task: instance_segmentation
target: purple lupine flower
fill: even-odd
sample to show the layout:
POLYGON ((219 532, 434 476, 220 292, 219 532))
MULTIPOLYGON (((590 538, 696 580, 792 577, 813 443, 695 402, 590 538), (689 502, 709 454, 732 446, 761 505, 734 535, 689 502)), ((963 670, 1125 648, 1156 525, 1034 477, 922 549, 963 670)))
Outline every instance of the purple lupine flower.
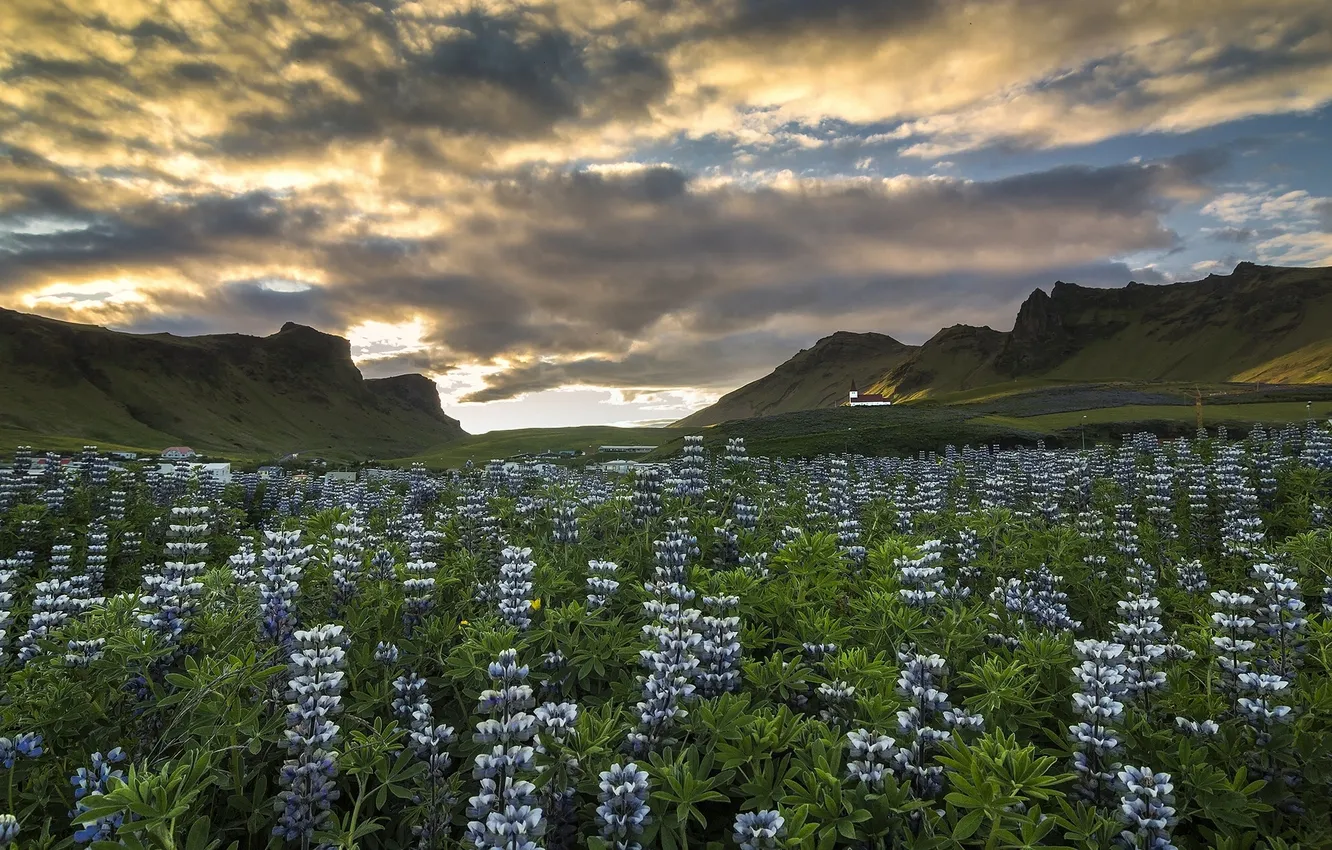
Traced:
POLYGON ((737 815, 733 829, 734 837, 742 850, 777 850, 779 840, 785 836, 784 819, 779 812, 772 810, 763 810, 755 812, 747 812, 737 815))
MULTIPOLYGON (((126 760, 124 753, 117 747, 104 754, 98 752, 92 753, 90 767, 80 767, 70 779, 74 789, 75 810, 69 813, 72 820, 88 810, 89 806, 84 800, 88 797, 106 794, 111 779, 124 780, 124 771, 110 767, 126 760)), ((76 828, 73 838, 77 844, 88 844, 99 840, 110 841, 123 822, 124 813, 115 813, 76 828)))
POLYGON ((650 812, 648 804, 649 785, 647 772, 639 769, 635 762, 624 764, 615 764, 598 775, 600 779, 596 817, 599 833, 608 843, 610 850, 643 850, 637 840, 650 820, 650 812))
POLYGON ((501 616, 511 625, 524 631, 531 626, 532 598, 533 584, 531 579, 536 565, 531 559, 531 548, 505 547, 502 552, 498 589, 498 605, 501 616))
POLYGON ((511 850, 537 847, 532 839, 540 836, 544 830, 542 810, 537 804, 536 786, 531 782, 517 777, 534 767, 535 748, 530 744, 537 731, 537 718, 526 712, 534 703, 531 687, 525 683, 528 667, 518 665, 516 650, 509 649, 500 653, 498 660, 488 666, 493 688, 482 693, 478 705, 478 713, 490 716, 477 724, 474 741, 490 749, 474 757, 473 777, 480 780, 480 792, 469 800, 467 838, 477 850, 511 850))
POLYGON ((1117 774, 1124 791, 1120 809, 1121 816, 1128 827, 1119 836, 1130 847, 1145 847, 1151 850, 1176 850, 1169 840, 1169 829, 1176 821, 1173 805, 1173 784, 1168 773, 1153 773, 1149 768, 1126 767, 1117 774))
POLYGON ((341 729, 332 719, 340 710, 346 642, 341 625, 323 625, 310 630, 293 632, 295 650, 290 654, 287 716, 286 745, 289 756, 282 766, 279 777, 281 791, 275 804, 280 816, 272 833, 287 841, 307 842, 331 815, 331 805, 339 796, 335 781, 338 768, 335 748, 340 736, 341 729))
POLYGON ((702 602, 708 613, 699 619, 699 629, 702 639, 698 648, 699 667, 697 677, 698 688, 703 697, 714 697, 738 689, 740 684, 741 645, 738 639, 739 635, 740 619, 732 614, 739 607, 739 597, 733 596, 703 597, 702 602))
POLYGON ((1091 640, 1075 641, 1075 648, 1082 662, 1072 670, 1080 689, 1073 697, 1074 712, 1083 719, 1068 729, 1070 737, 1079 749, 1074 755, 1074 769, 1079 778, 1081 793, 1093 802, 1107 799, 1118 763, 1113 760, 1120 747, 1120 741, 1112 725, 1122 717, 1124 706, 1118 697, 1123 693, 1126 671, 1123 659, 1124 648, 1122 644, 1091 640))
POLYGON ((0 846, 6 847, 16 842, 20 834, 20 826, 19 822, 15 816, 11 814, 0 814, 0 846))
POLYGON ((297 624, 295 602, 300 590, 299 582, 303 574, 303 567, 311 551, 310 546, 300 547, 300 531, 265 531, 265 547, 261 553, 264 563, 260 573, 260 592, 259 615, 261 619, 261 631, 265 639, 279 645, 288 643, 297 624))
POLYGON ((847 767, 847 779, 864 785, 871 791, 881 791, 886 777, 890 776, 899 763, 896 742, 892 737, 876 734, 864 728, 847 733, 849 756, 847 767))

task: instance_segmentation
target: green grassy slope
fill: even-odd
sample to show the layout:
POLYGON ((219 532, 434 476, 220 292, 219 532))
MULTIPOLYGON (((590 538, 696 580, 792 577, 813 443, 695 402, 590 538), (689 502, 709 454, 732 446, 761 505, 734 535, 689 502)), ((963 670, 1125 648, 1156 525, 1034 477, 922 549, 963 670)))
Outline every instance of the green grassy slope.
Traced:
POLYGON ((659 446, 687 432, 671 427, 578 426, 561 428, 538 428, 497 431, 467 436, 457 441, 392 461, 395 466, 421 462, 432 468, 457 468, 470 459, 478 465, 493 459, 502 459, 520 454, 537 453, 549 450, 581 450, 593 460, 626 457, 622 455, 606 455, 599 458, 593 453, 600 445, 648 445, 659 446))
POLYGON ((714 404, 678 421, 677 426, 698 427, 730 420, 836 406, 845 402, 852 383, 864 390, 879 376, 891 370, 910 356, 915 349, 883 334, 839 332, 821 339, 809 349, 801 351, 767 375, 725 395, 714 404))
POLYGON ((299 451, 342 457, 406 454, 462 436, 461 427, 441 411, 433 383, 422 376, 403 376, 375 381, 364 380, 351 360, 348 341, 291 323, 265 339, 236 335, 177 337, 167 334, 133 335, 0 310, 0 434, 15 442, 44 445, 52 438, 153 448, 182 443, 220 455, 275 454, 299 451))
POLYGON ((908 359, 874 383, 870 390, 898 400, 908 400, 926 397, 941 387, 961 391, 992 385, 1001 379, 993 364, 1006 339, 1006 334, 986 327, 958 325, 942 330, 913 353, 908 359))

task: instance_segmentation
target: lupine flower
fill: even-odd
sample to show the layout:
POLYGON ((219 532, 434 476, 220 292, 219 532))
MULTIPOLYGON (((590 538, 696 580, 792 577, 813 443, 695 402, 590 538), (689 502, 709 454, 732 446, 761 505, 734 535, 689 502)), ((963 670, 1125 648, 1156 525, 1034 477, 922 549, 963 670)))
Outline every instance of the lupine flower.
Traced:
POLYGON ((552 540, 556 543, 572 544, 578 541, 579 536, 576 512, 574 506, 567 504, 562 504, 556 507, 553 520, 552 540))
POLYGON ((1074 755, 1074 770, 1078 774, 1082 795, 1095 802, 1104 800, 1113 783, 1115 770, 1119 767, 1113 758, 1120 748, 1120 740, 1112 727, 1122 716, 1124 705, 1118 698, 1123 692, 1127 672, 1123 661, 1124 645, 1094 640, 1075 641, 1075 649, 1082 661, 1072 672, 1081 690, 1073 696, 1073 711, 1084 719, 1069 728, 1070 737, 1079 749, 1074 755))
POLYGON ((144 592, 139 599, 140 613, 138 619, 141 626, 153 632, 167 645, 175 648, 188 628, 203 590, 203 585, 199 578, 205 566, 207 521, 209 510, 206 506, 188 507, 172 507, 168 532, 170 539, 166 545, 169 560, 165 561, 159 575, 145 575, 143 580, 144 592))
MULTIPOLYGON (((544 836, 546 850, 567 850, 575 845, 578 836, 576 794, 572 782, 580 770, 577 758, 566 756, 556 765, 561 769, 554 779, 543 786, 539 795, 546 824, 544 836)), ((570 702, 548 702, 535 709, 539 732, 536 752, 545 755, 547 744, 564 745, 574 730, 579 713, 577 704, 570 702)), ((543 774, 552 765, 541 765, 536 769, 543 774)))
POLYGON ((1267 640, 1269 657, 1275 672, 1285 676, 1293 676, 1299 659, 1306 649, 1301 638, 1307 622, 1305 608, 1298 583, 1273 564, 1261 563, 1253 566, 1252 573, 1256 583, 1253 589, 1255 627, 1267 640))
POLYGON ((899 594, 907 605, 917 608, 927 608, 938 600, 944 591, 942 557, 942 540, 927 540, 919 548, 921 555, 914 559, 905 557, 897 559, 894 564, 899 569, 899 580, 903 587, 899 590, 899 594))
POLYGON ((632 511, 635 521, 641 526, 662 513, 662 475, 659 468, 652 465, 636 471, 632 501, 632 511))
POLYGON ((543 657, 541 666, 542 674, 539 690, 543 702, 556 701, 562 701, 571 673, 567 657, 558 650, 546 653, 543 657))
POLYGON ((405 634, 409 639, 433 606, 433 596, 436 586, 436 580, 433 574, 437 568, 436 562, 417 559, 412 559, 406 562, 404 569, 408 577, 402 583, 404 597, 403 620, 405 634))
POLYGON ((531 580, 536 564, 531 559, 531 548, 506 547, 501 553, 503 560, 500 567, 500 577, 498 586, 500 615, 508 622, 522 631, 531 626, 532 598, 533 585, 531 580))
POLYGON ((655 621, 643 627, 644 634, 653 640, 656 649, 641 650, 640 656, 649 676, 639 678, 644 698, 636 706, 639 716, 639 729, 629 735, 627 743, 632 753, 641 754, 668 741, 673 728, 687 713, 682 703, 693 696, 695 687, 692 683, 699 665, 697 650, 704 637, 693 628, 701 615, 698 609, 683 607, 696 596, 685 584, 689 559, 699 554, 696 538, 680 527, 668 532, 666 539, 654 542, 654 581, 645 584, 645 589, 655 597, 644 603, 644 609, 655 621))
MULTIPOLYGON (((904 651, 898 653, 898 660, 902 664, 896 688, 898 694, 909 699, 909 708, 897 712, 899 732, 911 736, 911 745, 898 751, 897 758, 900 772, 911 778, 916 791, 921 796, 933 796, 941 790, 942 767, 928 764, 933 746, 951 740, 951 731, 944 727, 947 723, 946 713, 951 709, 948 696, 939 686, 939 680, 946 672, 946 663, 941 656, 904 651)), ((969 728, 973 723, 971 714, 963 714, 969 728)))
POLYGON ((1217 661, 1226 676, 1225 682, 1232 690, 1236 688, 1239 675, 1250 669, 1251 663, 1247 658, 1255 649, 1257 643, 1247 638, 1256 625, 1255 619, 1247 614, 1254 603, 1253 597, 1224 590, 1211 592, 1211 599, 1219 610, 1211 614, 1211 620, 1221 634, 1212 637, 1212 643, 1218 652, 1217 661))
POLYGON ((1182 563, 1178 566, 1177 577, 1178 586, 1189 594, 1205 592, 1208 588, 1208 579, 1202 563, 1198 558, 1182 563))
POLYGON ((616 764, 599 774, 600 780, 596 817, 599 833, 609 843, 609 850, 643 850, 637 839, 650 820, 650 813, 648 804, 649 786, 647 772, 639 769, 633 761, 626 764, 616 764))
POLYGON ((376 663, 386 666, 390 666, 396 664, 400 657, 400 649, 394 644, 389 642, 379 641, 376 646, 373 657, 376 663))
POLYGON ((102 659, 106 643, 105 637, 87 640, 77 640, 71 639, 67 641, 64 661, 67 666, 84 668, 90 666, 93 662, 102 659))
POLYGON ((364 535, 364 528, 353 521, 349 523, 337 523, 334 527, 333 553, 330 564, 331 568, 331 577, 334 587, 334 609, 340 610, 351 602, 357 592, 363 571, 363 558, 362 539, 364 535))
POLYGON ((676 493, 685 499, 701 499, 706 488, 705 457, 702 435, 686 435, 681 455, 681 466, 680 477, 676 485, 676 493))
POLYGON ((544 821, 533 783, 516 777, 533 769, 535 751, 531 743, 537 729, 537 719, 526 711, 534 704, 531 688, 525 682, 529 668, 517 664, 516 650, 504 650, 488 669, 494 687, 481 694, 477 711, 490 717, 477 724, 474 740, 488 749, 475 757, 473 776, 480 781, 480 792, 469 800, 467 838, 477 850, 535 850, 535 840, 544 832, 544 821))
MULTIPOLYGON (((70 780, 74 788, 75 809, 70 814, 71 819, 77 818, 90 808, 85 798, 106 794, 111 779, 124 780, 124 771, 110 767, 126 760, 124 753, 117 747, 106 753, 94 752, 90 758, 91 768, 79 767, 70 780)), ((88 844, 94 841, 110 841, 123 822, 123 814, 116 813, 76 828, 73 838, 77 844, 88 844)))
POLYGON ((1125 667, 1123 692, 1130 699, 1141 699, 1149 707, 1150 694, 1165 689, 1167 682, 1167 674, 1156 667, 1172 651, 1170 644, 1160 642, 1164 628, 1159 621, 1160 603, 1155 597, 1142 595, 1128 600, 1121 600, 1116 604, 1124 621, 1116 623, 1115 641, 1123 645, 1125 652, 1122 661, 1125 667))
POLYGON ((587 602, 589 610, 597 610, 605 607, 610 599, 614 597, 620 586, 619 582, 615 578, 619 565, 612 561, 588 560, 589 576, 586 580, 587 592, 587 602))
POLYGON ((19 822, 15 816, 11 814, 0 814, 0 846, 7 846, 17 841, 20 834, 20 826, 19 822))
POLYGON ((1165 773, 1154 773, 1148 768, 1126 767, 1117 774, 1124 791, 1121 803, 1121 815, 1128 828, 1121 833, 1121 838, 1129 847, 1144 847, 1153 850, 1174 850, 1174 845, 1169 842, 1169 829, 1176 821, 1173 805, 1173 786, 1170 775, 1165 773))
POLYGON ((0 766, 7 770, 12 770, 15 766, 17 759, 21 757, 32 760, 38 758, 44 753, 43 744, 43 736, 37 733, 23 733, 13 739, 6 737, 0 737, 0 766))
MULTIPOLYGON (((424 681, 420 680, 422 688, 411 701, 412 711, 406 723, 409 733, 410 748, 414 756, 425 764, 426 768, 419 778, 413 800, 418 807, 419 820, 411 828, 421 850, 432 850, 447 838, 452 821, 453 795, 445 783, 452 761, 448 748, 456 740, 454 727, 434 723, 433 709, 423 692, 424 681)), ((396 699, 393 707, 398 713, 398 704, 396 699)))
POLYGON ((898 748, 894 739, 890 736, 874 734, 864 728, 847 733, 849 758, 847 766, 847 779, 865 785, 872 791, 881 791, 886 777, 891 776, 898 763, 898 748))
POLYGON ((705 609, 710 612, 699 620, 700 632, 702 639, 698 647, 699 665, 697 679, 698 689, 704 697, 712 697, 736 690, 741 682, 739 670, 741 651, 741 646, 738 639, 740 622, 739 617, 727 614, 738 609, 739 598, 734 596, 703 597, 702 601, 705 609))
POLYGON ((272 833, 288 841, 309 841, 331 816, 331 804, 340 796, 335 781, 338 768, 335 748, 340 738, 340 728, 332 719, 340 710, 346 643, 341 625, 326 625, 293 633, 296 649, 291 653, 289 668, 291 676, 288 692, 286 746, 289 756, 282 766, 279 779, 281 788, 276 805, 280 815, 272 833))
POLYGON ((1194 721, 1178 715, 1175 719, 1177 728, 1195 737, 1210 737, 1218 734, 1220 726, 1214 721, 1209 719, 1201 721, 1194 721))
POLYGON ((413 727, 413 714, 424 705, 427 709, 430 707, 424 696, 426 685, 426 680, 409 670, 406 675, 398 677, 392 684, 395 694, 391 704, 392 713, 402 727, 409 729, 413 727))
POLYGON ((820 717, 825 723, 834 724, 844 723, 850 716, 854 707, 856 688, 848 683, 838 680, 822 683, 818 687, 816 693, 824 707, 820 712, 820 717))
POLYGON ((299 582, 303 574, 303 566, 312 548, 299 546, 300 531, 265 532, 265 547, 261 554, 264 562, 260 575, 260 592, 259 615, 261 619, 261 631, 265 639, 280 645, 290 641, 296 624, 295 601, 300 589, 299 582))
POLYGON ((1062 577, 1053 574, 1046 564, 1037 569, 1028 571, 1023 579, 1010 579, 1005 586, 995 588, 991 595, 992 599, 1002 603, 1006 610, 1020 614, 1019 624, 1025 623, 1028 617, 1038 628, 1062 631, 1071 631, 1079 628, 1080 623, 1069 616, 1066 594, 1057 589, 1062 577))
POLYGON ((7 645, 6 636, 13 623, 12 610, 14 599, 14 592, 17 588, 18 570, 8 568, 9 561, 0 563, 0 665, 5 661, 4 651, 7 645))
POLYGON ((754 812, 747 812, 737 815, 733 829, 735 839, 742 850, 776 850, 779 840, 785 836, 784 819, 779 812, 771 810, 763 810, 754 812))

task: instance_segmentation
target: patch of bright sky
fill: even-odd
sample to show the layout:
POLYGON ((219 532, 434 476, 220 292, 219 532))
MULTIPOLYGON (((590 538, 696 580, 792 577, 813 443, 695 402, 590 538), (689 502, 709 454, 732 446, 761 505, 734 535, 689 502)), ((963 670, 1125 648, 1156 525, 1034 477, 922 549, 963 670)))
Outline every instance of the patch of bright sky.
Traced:
POLYGON ((394 323, 375 321, 366 321, 347 329, 345 335, 350 344, 354 359, 372 359, 395 354, 427 350, 428 345, 425 340, 426 324, 418 317, 409 321, 394 323))
POLYGON ((0 234, 8 234, 18 236, 42 236, 81 231, 89 229, 93 224, 89 221, 65 216, 51 215, 17 215, 13 216, 0 216, 0 234))
POLYGON ((84 309, 141 302, 145 300, 140 288, 140 281, 134 278, 123 277, 91 280, 77 283, 69 282, 56 282, 24 295, 21 301, 26 308, 37 310, 55 307, 74 309, 84 309))
MULTIPOLYGON (((452 372, 436 379, 446 414, 459 420, 464 430, 473 434, 520 428, 615 424, 619 426, 668 424, 715 400, 715 396, 688 390, 659 391, 630 401, 619 390, 588 387, 568 387, 532 393, 513 399, 476 404, 458 404, 456 398, 466 393, 458 390, 455 385, 460 379, 452 372)), ((479 379, 472 388, 480 388, 479 379)))

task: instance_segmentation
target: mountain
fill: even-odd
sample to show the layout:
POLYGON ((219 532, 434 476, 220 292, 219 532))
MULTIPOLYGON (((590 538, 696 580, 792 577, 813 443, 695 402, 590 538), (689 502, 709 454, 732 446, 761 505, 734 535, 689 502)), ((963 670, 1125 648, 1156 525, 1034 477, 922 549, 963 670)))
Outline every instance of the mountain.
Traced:
POLYGON ((958 353, 936 344, 938 337, 922 346, 912 359, 874 385, 874 390, 902 400, 931 397, 997 383, 1035 379, 1070 383, 1107 381, 1300 384, 1332 382, 1332 268, 1286 268, 1240 263, 1230 275, 1210 275, 1204 280, 1163 285, 1131 283, 1121 288, 1094 288, 1058 281, 1048 293, 1037 288, 1022 305, 1009 333, 969 327, 968 332, 988 339, 991 355, 976 364, 973 350, 958 353))
POLYGON ((687 417, 676 424, 683 427, 700 427, 730 420, 757 417, 789 412, 835 406, 845 400, 852 384, 864 388, 905 360, 915 349, 888 336, 875 333, 839 332, 815 342, 814 347, 802 350, 769 374, 725 395, 712 405, 687 417))
MULTIPOLYGON (((1332 268, 1289 268, 1240 263, 1230 275, 1211 275, 1202 280, 1164 285, 1129 284, 1120 288, 1095 288, 1059 281, 1047 292, 1038 288, 1023 302, 1010 332, 964 325, 945 328, 919 347, 901 346, 892 364, 868 380, 857 377, 857 387, 904 402, 1018 382, 1094 383, 1111 381, 1227 383, 1332 383, 1332 268)), ((794 392, 806 382, 802 369, 787 369, 818 349, 818 344, 759 381, 726 395, 716 404, 681 421, 680 425, 702 425, 790 410, 840 406, 849 382, 830 383, 827 392, 817 397, 794 392), (777 411, 730 401, 759 386, 764 400, 792 397, 789 405, 777 411)), ((836 360, 839 373, 863 375, 878 365, 848 349, 836 360)), ((819 344, 842 336, 890 338, 877 335, 833 335, 819 344)))
POLYGON ((417 374, 365 380, 352 361, 348 340, 289 322, 276 333, 262 338, 236 334, 181 337, 168 334, 128 334, 0 309, 0 430, 32 433, 34 438, 65 435, 96 441, 151 448, 183 443, 202 451, 277 454, 299 451, 362 457, 407 454, 465 436, 458 422, 444 414, 432 380, 417 374))

